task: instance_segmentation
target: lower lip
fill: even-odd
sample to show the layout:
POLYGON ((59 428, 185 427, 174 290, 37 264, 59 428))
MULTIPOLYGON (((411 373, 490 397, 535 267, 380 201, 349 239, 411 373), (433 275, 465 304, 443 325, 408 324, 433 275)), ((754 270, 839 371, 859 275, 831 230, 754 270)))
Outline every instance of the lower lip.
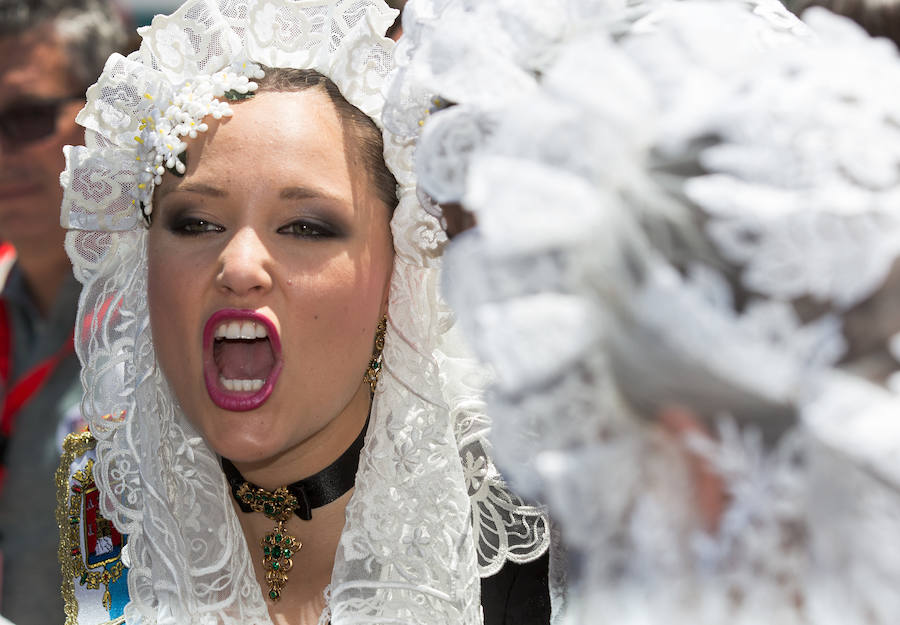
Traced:
POLYGON ((204 354, 204 378, 208 393, 212 401, 217 407, 234 412, 243 412, 256 409, 265 403, 273 391, 282 367, 280 339, 273 325, 267 318, 252 311, 238 310, 222 310, 213 314, 206 323, 203 334, 204 354), (214 332, 220 323, 232 320, 249 320, 258 322, 266 326, 268 335, 275 359, 275 363, 263 385, 258 391, 252 392, 228 391, 221 383, 213 355, 214 332))

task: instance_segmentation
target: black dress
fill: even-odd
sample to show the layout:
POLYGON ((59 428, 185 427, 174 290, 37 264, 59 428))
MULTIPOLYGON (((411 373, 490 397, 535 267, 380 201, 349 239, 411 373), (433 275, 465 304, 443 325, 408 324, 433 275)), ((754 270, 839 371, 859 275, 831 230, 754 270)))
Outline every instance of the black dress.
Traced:
POLYGON ((548 584, 549 570, 549 554, 545 552, 543 556, 529 563, 521 564, 506 562, 502 569, 496 574, 481 580, 481 600, 485 625, 550 625, 551 610, 548 584))

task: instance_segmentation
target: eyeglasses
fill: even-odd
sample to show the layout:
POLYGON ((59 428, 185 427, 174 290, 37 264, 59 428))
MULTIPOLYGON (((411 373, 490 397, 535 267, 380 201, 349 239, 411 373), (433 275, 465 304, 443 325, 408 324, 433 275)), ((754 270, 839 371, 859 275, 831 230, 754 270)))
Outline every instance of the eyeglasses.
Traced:
POLYGON ((84 97, 72 95, 53 99, 14 103, 8 108, 0 112, 0 135, 6 144, 13 146, 35 142, 51 135, 56 131, 60 109, 66 104, 84 97))

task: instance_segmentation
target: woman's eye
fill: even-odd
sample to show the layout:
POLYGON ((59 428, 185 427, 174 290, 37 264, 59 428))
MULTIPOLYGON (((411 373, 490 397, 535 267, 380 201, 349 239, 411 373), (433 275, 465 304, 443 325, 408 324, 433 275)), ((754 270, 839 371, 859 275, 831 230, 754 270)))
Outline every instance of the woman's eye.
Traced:
POLYGON ((328 227, 321 224, 304 221, 296 221, 279 228, 278 232, 284 234, 288 234, 301 237, 314 238, 322 238, 335 236, 335 232, 328 227))
POLYGON ((170 230, 175 234, 190 235, 197 235, 209 232, 220 232, 225 231, 223 227, 212 222, 197 218, 182 218, 174 221, 170 226, 170 230))

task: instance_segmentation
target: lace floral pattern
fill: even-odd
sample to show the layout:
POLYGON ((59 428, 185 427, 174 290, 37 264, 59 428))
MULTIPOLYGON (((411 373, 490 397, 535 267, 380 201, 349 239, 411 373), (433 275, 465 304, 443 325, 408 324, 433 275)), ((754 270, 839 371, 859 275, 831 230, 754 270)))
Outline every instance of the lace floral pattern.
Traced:
MULTIPOLYGON (((378 0, 251 1, 247 2, 191 0, 171 16, 158 16, 142 32, 141 49, 127 57, 112 56, 78 120, 86 127, 86 146, 67 149, 62 219, 69 229, 66 246, 83 289, 76 344, 84 366, 85 413, 98 440, 96 477, 103 511, 129 539, 129 603, 125 610, 128 623, 271 623, 217 457, 183 415, 157 365, 148 317, 145 215, 150 213, 153 188, 169 170, 179 171, 182 139, 204 130, 206 116, 231 115, 224 96, 253 90, 260 66, 314 68, 333 79, 347 99, 380 124, 385 80, 393 65, 393 44, 382 36, 395 14, 378 0)), ((511 496, 488 456, 486 437, 489 426, 481 398, 485 376, 459 343, 453 317, 438 295, 441 255, 446 239, 438 221, 420 207, 414 181, 412 139, 385 133, 385 159, 398 181, 400 200, 392 224, 396 254, 385 349, 385 370, 372 410, 372 423, 361 459, 356 491, 349 505, 323 619, 335 623, 481 623, 479 575, 494 573, 507 560, 524 561, 544 552, 549 538, 541 511, 511 496)))

